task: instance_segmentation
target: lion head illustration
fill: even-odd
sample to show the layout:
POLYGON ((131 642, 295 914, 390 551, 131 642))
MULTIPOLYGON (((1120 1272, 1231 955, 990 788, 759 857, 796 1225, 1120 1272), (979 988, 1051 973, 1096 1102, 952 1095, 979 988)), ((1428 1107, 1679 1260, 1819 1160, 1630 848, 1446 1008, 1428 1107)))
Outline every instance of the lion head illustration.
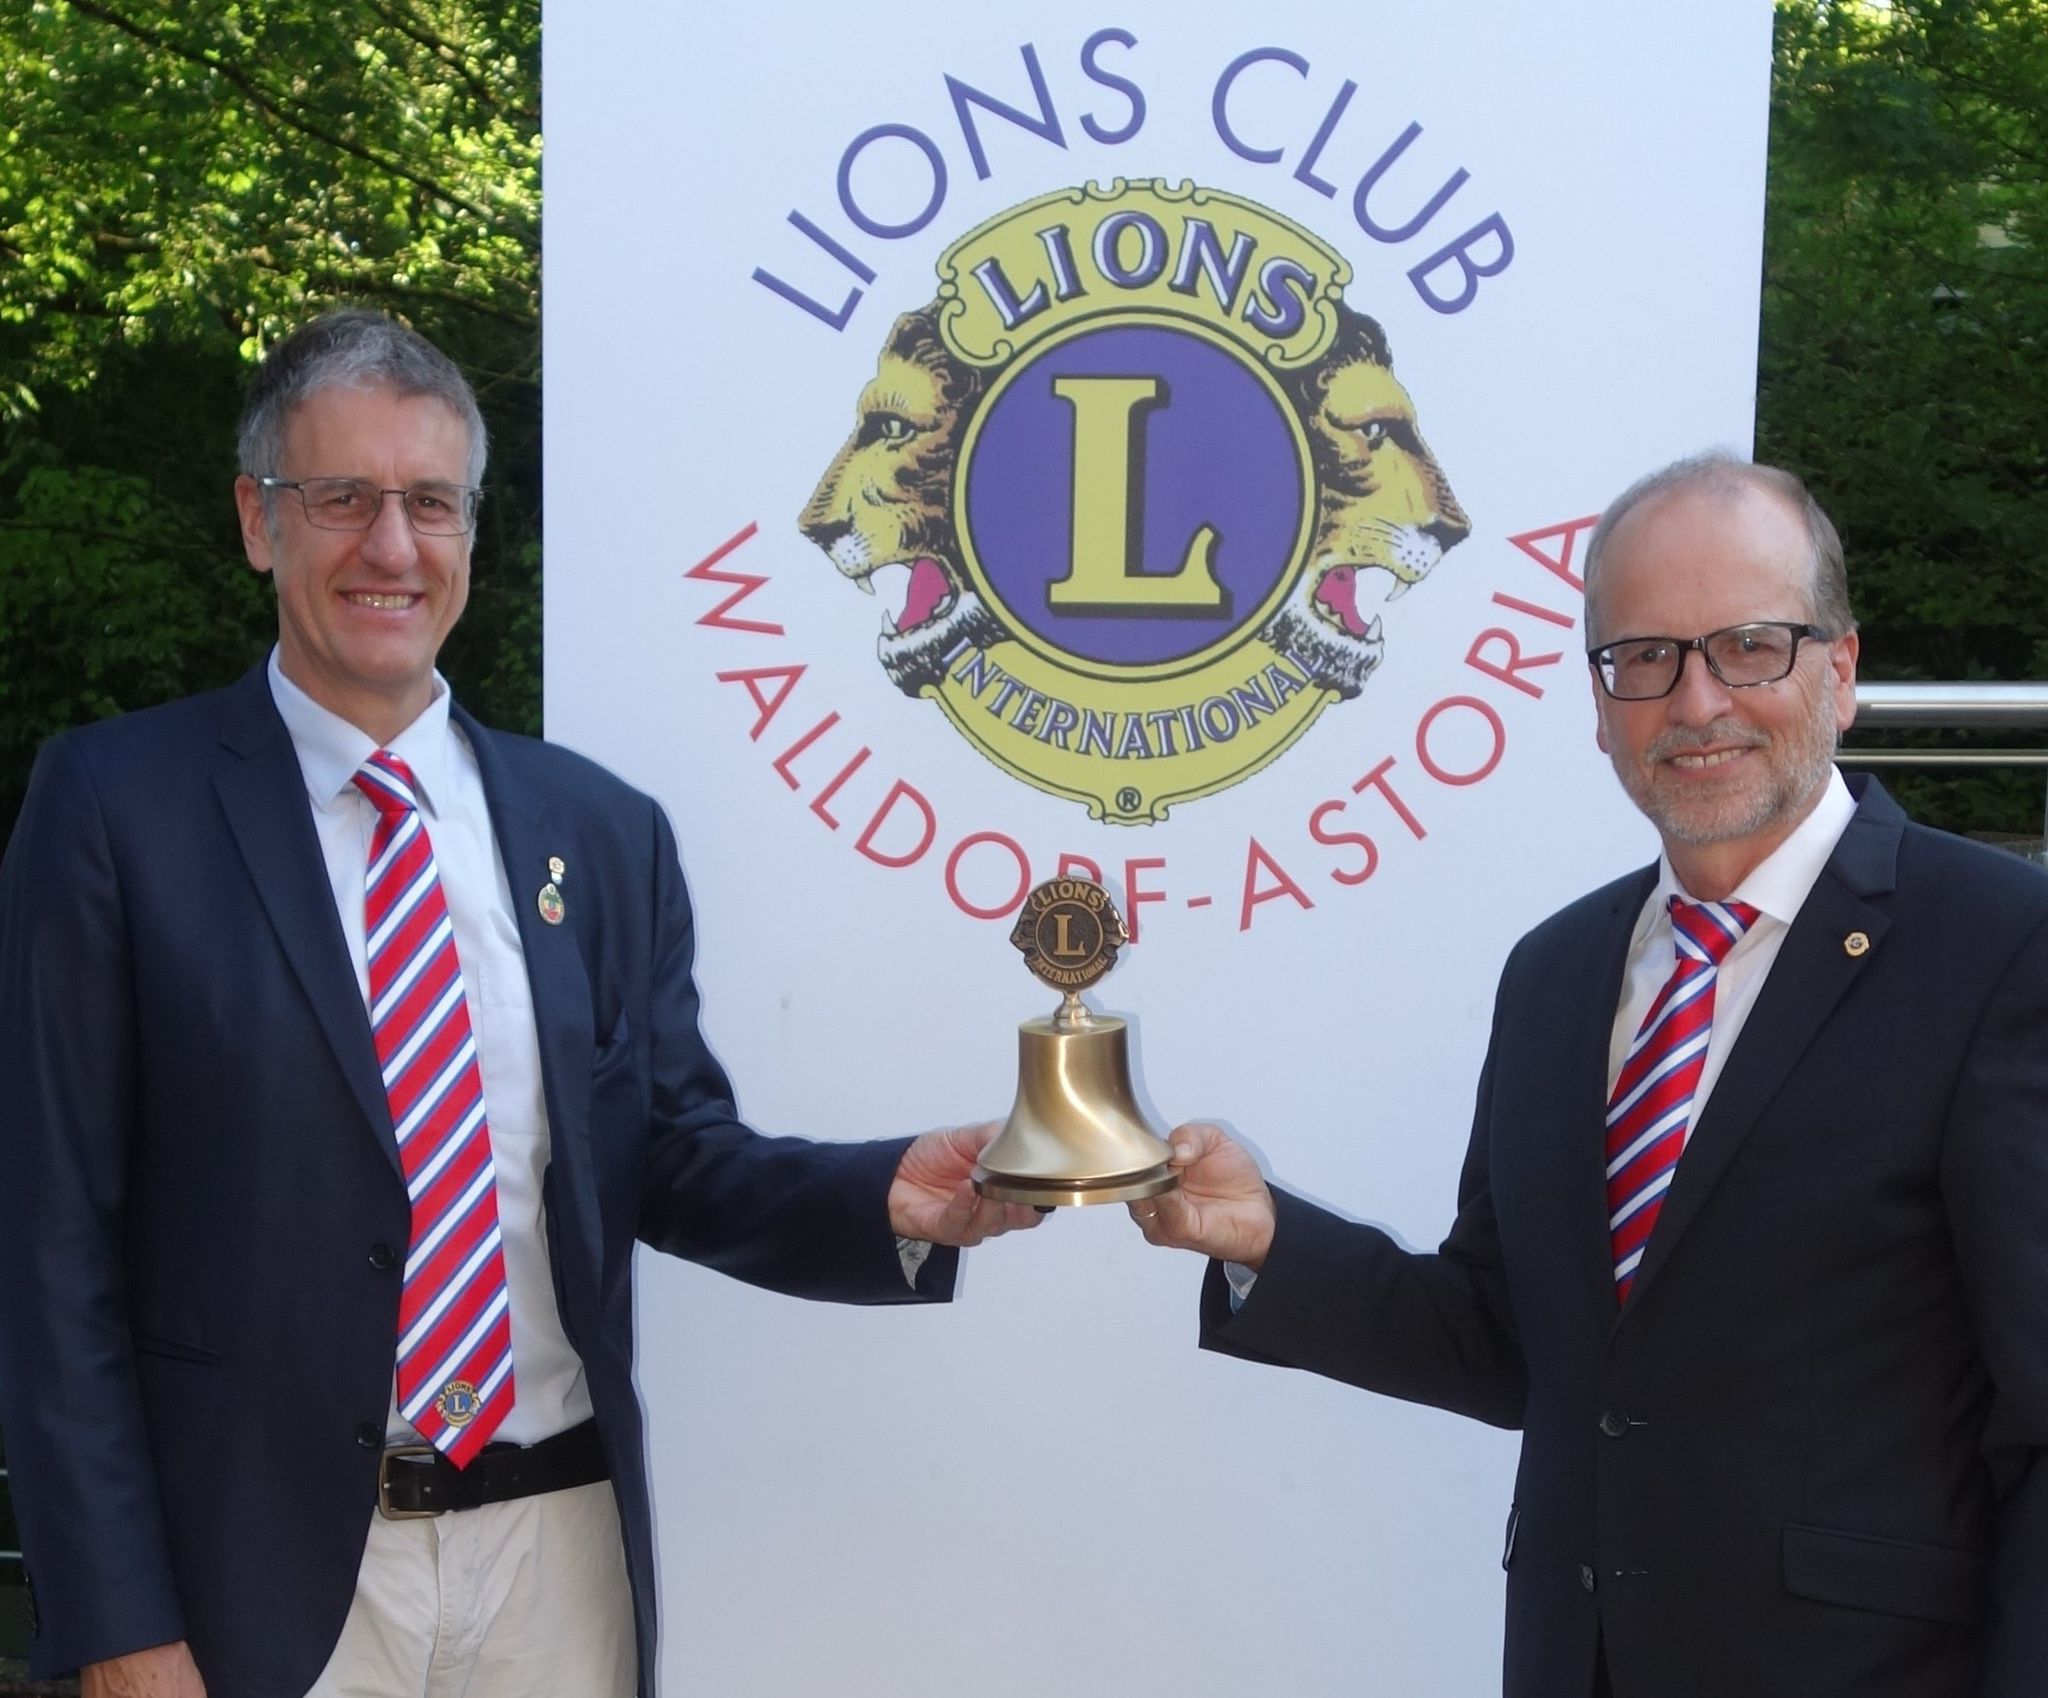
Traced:
POLYGON ((859 397, 857 426, 826 469, 798 520, 803 533, 828 554, 841 573, 871 593, 885 586, 890 604, 877 650, 888 677, 909 696, 942 679, 945 659, 966 637, 983 646, 1009 636, 1005 626, 968 585, 962 571, 949 494, 959 437, 986 387, 983 374, 951 354, 938 334, 935 303, 897 318, 881 353, 875 377, 859 397))
POLYGON ((1380 661, 1384 647, 1379 618, 1360 613, 1367 572, 1384 571, 1393 581, 1385 600, 1397 597, 1428 574, 1448 551, 1469 534, 1470 523, 1418 429, 1413 403, 1394 375, 1385 334, 1375 320, 1339 302, 1339 331, 1331 347, 1315 365, 1283 380, 1309 439, 1319 492, 1317 522, 1306 571, 1261 635, 1305 665, 1313 682, 1353 698, 1380 661))
MULTIPOLYGON (((799 517, 799 526, 844 575, 871 593, 884 588, 889 602, 877 651, 888 678, 909 696, 943 680, 945 660, 966 640, 984 648, 1014 634, 967 582, 951 508, 952 483, 960 442, 989 380, 947 348, 938 330, 936 301, 896 319, 859 403, 856 427, 827 467, 799 517)), ((1422 580, 1470 530, 1469 521, 1419 431, 1412 401, 1394 376, 1386 338, 1377 321, 1338 302, 1339 332, 1316 365, 1281 379, 1310 444, 1318 493, 1316 524, 1307 564, 1287 599, 1259 634, 1304 667, 1313 683, 1355 697, 1384 654, 1380 620, 1360 608, 1372 570, 1389 575, 1388 600, 1422 580)))

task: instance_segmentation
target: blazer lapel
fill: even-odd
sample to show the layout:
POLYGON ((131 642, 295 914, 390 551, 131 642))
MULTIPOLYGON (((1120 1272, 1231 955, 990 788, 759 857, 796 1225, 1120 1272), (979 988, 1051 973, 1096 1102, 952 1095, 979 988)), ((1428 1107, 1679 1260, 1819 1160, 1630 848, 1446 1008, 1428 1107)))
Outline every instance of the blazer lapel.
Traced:
POLYGON ((1776 1093, 1877 951, 1850 954, 1843 944, 1850 933, 1861 931, 1874 946, 1891 924, 1886 910, 1868 900, 1894 889, 1897 855, 1905 817, 1880 786, 1871 783, 1863 792, 1859 808, 1784 939, 1778 955, 1686 1147, 1640 1265, 1623 1315, 1633 1311, 1776 1093))
POLYGON ((596 891, 578 889, 573 841, 544 796, 522 780, 502 754, 491 732, 458 706, 452 712, 474 750, 511 892, 533 1004, 549 1125, 555 1153, 562 1153, 568 1140, 587 1137, 591 1061, 596 1045, 588 976, 578 944, 574 913, 580 901, 595 901, 596 891), (569 863, 559 889, 569 920, 551 924, 542 917, 538 897, 543 886, 552 882, 551 857, 569 863))
POLYGON ((236 758, 222 766, 214 781, 228 822, 274 930, 365 1119, 378 1136, 395 1170, 402 1174, 380 1070, 360 990, 335 905, 298 758, 271 697, 265 668, 258 666, 227 694, 220 741, 236 758))

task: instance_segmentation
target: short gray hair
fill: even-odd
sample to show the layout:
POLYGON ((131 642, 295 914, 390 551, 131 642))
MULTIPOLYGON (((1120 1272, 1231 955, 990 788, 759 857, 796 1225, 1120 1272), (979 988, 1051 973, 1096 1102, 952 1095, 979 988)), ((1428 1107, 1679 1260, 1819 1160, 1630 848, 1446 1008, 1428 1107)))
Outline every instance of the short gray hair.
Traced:
POLYGON ((1848 588, 1844 554, 1836 528, 1799 477, 1781 468, 1747 461, 1725 451, 1715 450, 1679 459, 1636 480, 1605 509, 1589 541, 1584 575, 1588 633, 1592 633, 1597 578, 1604 550, 1612 531, 1635 506, 1672 491, 1696 489, 1725 495, 1744 489, 1759 489, 1782 498, 1802 517, 1810 543, 1809 598, 1812 622, 1835 638, 1856 629, 1848 588))
POLYGON ((388 387, 406 398, 427 396, 445 403, 465 424, 469 442, 467 482, 480 485, 488 455, 487 431, 470 384, 453 361, 420 334, 379 312, 352 308, 328 312, 300 327, 266 355, 250 384, 237 432, 239 471, 250 477, 275 476, 280 469, 286 431, 292 414, 318 391, 335 386, 362 389, 388 387))

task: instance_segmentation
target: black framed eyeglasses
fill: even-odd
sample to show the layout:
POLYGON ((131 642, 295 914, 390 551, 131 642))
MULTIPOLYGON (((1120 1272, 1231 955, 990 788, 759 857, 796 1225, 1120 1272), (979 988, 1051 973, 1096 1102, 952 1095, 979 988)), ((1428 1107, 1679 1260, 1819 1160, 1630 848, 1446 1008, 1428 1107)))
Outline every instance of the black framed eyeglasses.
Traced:
POLYGON ((1633 702, 1663 698, 1678 686, 1688 652, 1697 650, 1714 676, 1728 688, 1747 688, 1781 681, 1793 671, 1801 641, 1832 641, 1830 634, 1816 625, 1782 621, 1764 621, 1732 626, 1691 638, 1660 636, 1628 638, 1590 650, 1587 658, 1608 697, 1633 702))
POLYGON ((385 496, 396 495, 413 531, 421 535, 448 536, 467 534, 473 527, 482 490, 475 486, 436 481, 418 483, 402 489, 384 488, 364 478, 319 478, 298 481, 263 475, 255 480, 264 491, 291 490, 299 493, 308 523, 321 530, 363 532, 375 525, 385 496))

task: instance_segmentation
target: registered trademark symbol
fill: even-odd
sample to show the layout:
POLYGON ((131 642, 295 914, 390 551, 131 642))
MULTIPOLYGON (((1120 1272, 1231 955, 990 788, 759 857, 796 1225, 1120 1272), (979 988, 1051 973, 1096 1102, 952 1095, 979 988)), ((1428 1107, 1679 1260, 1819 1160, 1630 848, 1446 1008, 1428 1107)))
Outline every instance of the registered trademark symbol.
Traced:
POLYGON ((1142 801, 1141 793, 1135 788, 1127 786, 1120 789, 1116 797, 1117 808, 1126 813, 1136 813, 1142 801))

